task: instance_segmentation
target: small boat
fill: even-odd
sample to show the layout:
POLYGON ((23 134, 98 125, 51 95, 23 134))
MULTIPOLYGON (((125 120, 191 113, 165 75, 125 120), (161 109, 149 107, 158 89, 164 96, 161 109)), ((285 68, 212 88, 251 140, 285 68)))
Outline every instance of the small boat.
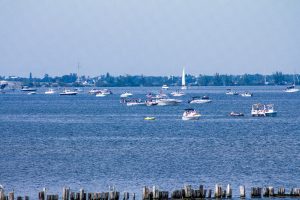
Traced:
POLYGON ((120 97, 123 98, 129 97, 133 95, 133 94, 129 92, 125 92, 121 94, 120 97))
POLYGON ((197 120, 199 119, 201 115, 195 110, 191 108, 187 109, 186 108, 182 116, 182 120, 197 120))
POLYGON ((266 104, 268 105, 260 104, 254 104, 252 105, 251 114, 252 116, 261 117, 259 116, 266 117, 273 117, 277 115, 277 111, 274 110, 274 105, 272 104, 266 104))
POLYGON ((100 90, 101 93, 105 95, 109 95, 113 94, 111 90, 107 89, 104 89, 100 90))
POLYGON ((55 90, 51 88, 52 89, 50 89, 46 91, 45 90, 45 94, 55 94, 57 92, 55 90))
POLYGON ((146 101, 146 105, 149 106, 155 106, 159 104, 155 101, 151 100, 150 101, 146 101))
POLYGON ((188 103, 195 104, 209 103, 213 101, 212 100, 208 98, 210 97, 206 96, 201 97, 195 96, 196 97, 192 97, 192 99, 188 101, 188 103))
POLYGON ((162 89, 168 90, 169 88, 165 83, 162 87, 162 89))
POLYGON ((160 92, 160 93, 153 97, 151 98, 159 99, 164 98, 168 98, 168 95, 167 95, 162 92, 160 92))
POLYGON ((232 89, 227 89, 226 94, 227 95, 237 95, 239 94, 235 91, 230 90, 232 89))
POLYGON ((30 95, 33 95, 37 94, 37 93, 33 91, 26 94, 30 95))
POLYGON ((183 96, 186 94, 183 92, 178 90, 176 91, 171 93, 172 96, 177 97, 183 96))
POLYGON ((92 88, 89 92, 89 94, 96 94, 100 92, 101 92, 101 90, 93 88, 93 90, 92 88))
POLYGON ((240 117, 245 115, 242 113, 231 112, 229 115, 233 117, 240 117))
POLYGON ((299 91, 299 89, 297 88, 295 88, 295 84, 292 85, 287 87, 284 91, 287 93, 294 93, 299 91))
POLYGON ((21 90, 21 91, 26 92, 34 92, 38 90, 35 88, 31 88, 27 86, 23 86, 21 90))
POLYGON ((156 100, 157 104, 157 105, 162 106, 172 105, 176 105, 182 102, 181 100, 173 99, 165 98, 161 98, 163 99, 158 99, 156 100))
POLYGON ((153 117, 145 117, 144 120, 155 120, 157 118, 153 117))
POLYGON ((78 93, 78 92, 65 89, 64 91, 59 94, 61 95, 77 95, 78 93))
POLYGON ((252 97, 253 95, 253 94, 249 92, 245 92, 240 95, 243 97, 252 97))
POLYGON ((129 106, 142 106, 146 105, 146 103, 141 101, 140 99, 136 100, 130 100, 126 102, 126 105, 129 106))
POLYGON ((98 92, 98 94, 97 92, 95 96, 98 97, 103 97, 107 96, 107 94, 100 92, 98 92))

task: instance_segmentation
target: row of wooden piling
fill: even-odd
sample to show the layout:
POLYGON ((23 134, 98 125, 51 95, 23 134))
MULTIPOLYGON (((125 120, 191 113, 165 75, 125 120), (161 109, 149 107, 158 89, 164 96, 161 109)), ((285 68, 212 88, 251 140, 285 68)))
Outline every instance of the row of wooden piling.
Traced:
MULTIPOLYGON (((229 183, 224 190, 221 185, 217 184, 215 187, 214 191, 211 189, 207 189, 202 185, 199 186, 199 188, 193 189, 191 185, 185 185, 184 188, 173 191, 169 197, 169 191, 161 191, 155 186, 151 189, 148 187, 143 187, 142 194, 142 200, 170 200, 168 199, 177 200, 182 199, 186 200, 207 199, 232 199, 232 188, 229 183)), ((64 200, 121 200, 120 192, 113 190, 107 192, 103 192, 87 193, 82 189, 78 192, 71 192, 70 188, 64 187, 61 199, 64 200)), ((279 187, 276 194, 274 187, 252 187, 250 197, 253 198, 265 198, 269 197, 273 198, 280 197, 293 197, 300 198, 300 188, 293 188, 287 193, 284 187, 279 187)), ((38 195, 38 200, 59 200, 59 194, 46 194, 46 189, 43 189, 43 191, 40 191, 38 195)), ((0 200, 15 200, 15 197, 14 192, 10 192, 6 197, 4 190, 0 190, 0 200)), ((239 191, 240 195, 238 196, 241 198, 246 198, 246 193, 245 186, 240 186, 239 191)), ((122 198, 124 200, 129 200, 130 196, 129 192, 124 192, 122 198)), ((16 200, 29 200, 29 196, 17 196, 16 200)), ((135 193, 133 193, 131 199, 135 200, 135 193)))

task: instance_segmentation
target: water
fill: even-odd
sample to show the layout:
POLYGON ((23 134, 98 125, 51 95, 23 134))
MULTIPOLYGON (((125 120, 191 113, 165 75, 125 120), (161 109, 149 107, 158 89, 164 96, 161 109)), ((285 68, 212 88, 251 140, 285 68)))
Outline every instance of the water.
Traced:
POLYGON ((234 196, 238 196, 238 187, 241 183, 246 186, 248 196, 250 187, 271 185, 275 187, 284 186, 288 188, 300 185, 300 93, 289 94, 283 93, 281 87, 235 87, 239 91, 249 90, 254 93, 254 97, 226 96, 224 87, 200 87, 187 90, 187 95, 183 97, 184 103, 178 106, 162 107, 127 107, 119 103, 119 95, 122 91, 129 90, 138 98, 144 98, 146 93, 150 91, 156 92, 160 88, 112 88, 114 95, 101 98, 85 94, 74 96, 44 95, 28 95, 18 92, 0 95, 0 130, 1 138, 0 153, 0 183, 9 191, 14 189, 17 196, 27 194, 37 199, 37 193, 44 187, 48 188, 50 193, 61 193, 63 186, 70 186, 74 191, 83 187, 88 191, 108 191, 109 186, 116 186, 118 191, 135 192, 139 199, 143 185, 157 185, 160 189, 169 191, 180 188, 185 184, 190 184, 196 188, 200 183, 212 189, 217 182, 224 185, 232 183, 234 196), (184 108, 188 108, 187 100, 194 95, 208 95, 214 101, 209 104, 191 105, 203 115, 199 121, 182 121, 181 117, 184 108), (254 118, 250 116, 251 104, 258 103, 274 103, 279 115, 273 118, 254 118), (242 112, 247 116, 239 118, 234 118, 227 116, 231 111, 242 112), (156 121, 143 121, 144 116, 156 116, 156 121))

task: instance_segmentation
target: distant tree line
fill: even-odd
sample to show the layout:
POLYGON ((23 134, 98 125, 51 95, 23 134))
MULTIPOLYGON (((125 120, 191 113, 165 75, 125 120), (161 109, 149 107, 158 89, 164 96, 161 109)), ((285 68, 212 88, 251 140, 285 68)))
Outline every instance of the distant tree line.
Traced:
MULTIPOLYGON (((96 77, 82 76, 78 77, 76 73, 72 73, 68 75, 58 76, 52 77, 47 74, 45 74, 43 78, 34 78, 30 72, 29 77, 8 77, 0 76, 0 80, 15 81, 19 82, 23 85, 34 87, 46 86, 47 87, 66 87, 70 86, 81 87, 87 86, 100 87, 115 87, 132 86, 136 87, 143 86, 147 87, 154 86, 161 86, 164 84, 171 86, 181 86, 181 76, 155 76, 133 75, 127 75, 113 76, 108 73, 96 77)), ((192 75, 186 75, 186 83, 190 86, 246 86, 269 85, 286 85, 295 83, 295 84, 299 85, 299 74, 284 74, 281 72, 276 72, 270 75, 254 74, 233 75, 221 74, 217 73, 213 75, 201 75, 196 76, 192 75)))

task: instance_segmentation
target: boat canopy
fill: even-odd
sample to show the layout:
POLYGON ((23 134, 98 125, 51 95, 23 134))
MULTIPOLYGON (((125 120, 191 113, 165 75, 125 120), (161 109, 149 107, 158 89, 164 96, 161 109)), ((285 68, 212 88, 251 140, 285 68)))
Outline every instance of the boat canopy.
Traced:
POLYGON ((191 108, 188 108, 183 110, 187 111, 195 111, 195 109, 191 108))

